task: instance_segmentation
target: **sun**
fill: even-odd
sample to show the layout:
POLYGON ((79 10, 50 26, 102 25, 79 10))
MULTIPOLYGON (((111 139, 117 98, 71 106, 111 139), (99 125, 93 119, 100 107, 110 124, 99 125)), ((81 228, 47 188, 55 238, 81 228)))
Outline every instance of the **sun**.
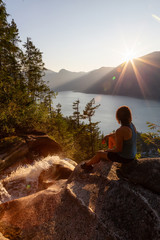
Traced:
POLYGON ((135 53, 133 50, 129 50, 125 53, 124 58, 125 62, 133 61, 133 59, 134 59, 136 54, 135 53))

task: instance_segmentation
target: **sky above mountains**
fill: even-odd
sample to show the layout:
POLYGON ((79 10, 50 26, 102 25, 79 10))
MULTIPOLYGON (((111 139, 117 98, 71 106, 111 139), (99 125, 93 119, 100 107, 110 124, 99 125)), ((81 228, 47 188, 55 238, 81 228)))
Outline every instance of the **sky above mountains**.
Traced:
POLYGON ((115 67, 124 61, 129 58, 142 56, 153 51, 160 51, 160 0, 83 0, 4 0, 7 12, 10 14, 9 21, 13 18, 17 24, 22 42, 25 42, 27 37, 30 37, 36 47, 40 49, 43 53, 43 58, 46 68, 50 69, 54 71, 58 71, 63 68, 73 71, 88 71, 102 67, 102 66, 115 67))

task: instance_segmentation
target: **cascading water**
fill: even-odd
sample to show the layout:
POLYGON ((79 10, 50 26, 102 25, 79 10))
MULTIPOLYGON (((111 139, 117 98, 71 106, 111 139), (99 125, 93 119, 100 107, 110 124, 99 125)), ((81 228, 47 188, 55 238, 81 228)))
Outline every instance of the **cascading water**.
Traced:
POLYGON ((57 169, 60 164, 64 165, 64 160, 65 160, 65 166, 73 170, 75 168, 74 167, 71 162, 67 161, 67 159, 62 159, 59 158, 59 156, 49 156, 33 162, 33 164, 23 165, 14 170, 7 176, 2 176, 2 180, 0 180, 0 203, 3 203, 11 200, 20 198, 37 192, 38 191, 42 190, 43 189, 39 189, 39 179, 42 173, 49 171, 49 169, 51 169, 51 173, 49 177, 50 177, 53 183, 54 179, 54 176, 56 176, 57 169))
POLYGON ((1 181, 0 184, 0 204, 4 202, 6 202, 11 200, 11 196, 7 191, 3 185, 1 181))

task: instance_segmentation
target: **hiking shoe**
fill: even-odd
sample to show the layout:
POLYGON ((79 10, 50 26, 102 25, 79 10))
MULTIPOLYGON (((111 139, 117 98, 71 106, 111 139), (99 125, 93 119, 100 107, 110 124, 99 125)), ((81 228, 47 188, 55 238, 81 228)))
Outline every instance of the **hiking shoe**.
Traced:
POLYGON ((85 170, 85 172, 89 172, 93 170, 93 166, 92 165, 88 165, 85 163, 81 165, 81 168, 85 170))

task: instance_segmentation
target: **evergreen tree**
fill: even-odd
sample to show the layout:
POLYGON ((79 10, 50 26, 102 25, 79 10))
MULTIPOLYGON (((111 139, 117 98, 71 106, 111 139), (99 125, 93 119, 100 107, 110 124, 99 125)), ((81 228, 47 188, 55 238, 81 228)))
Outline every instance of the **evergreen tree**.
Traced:
POLYGON ((61 110, 62 105, 59 103, 56 105, 56 109, 57 115, 62 115, 61 110))
POLYGON ((95 99, 93 98, 90 102, 86 104, 85 109, 83 112, 83 117, 84 119, 88 119, 89 123, 89 128, 90 138, 90 142, 92 154, 93 156, 95 153, 95 149, 96 147, 95 140, 97 137, 96 135, 98 131, 97 127, 98 123, 99 122, 93 123, 92 120, 93 115, 94 117, 95 111, 100 105, 101 104, 95 105, 95 99))
POLYGON ((34 101, 43 99, 45 96, 46 95, 51 92, 49 88, 44 82, 42 78, 44 75, 44 70, 45 70, 43 61, 42 60, 42 54, 39 49, 36 48, 33 44, 30 38, 27 38, 27 42, 24 45, 25 50, 23 62, 23 69, 25 76, 26 83, 27 85, 28 93, 32 100, 34 101))
POLYGON ((24 97, 25 88, 24 85, 24 79, 22 78, 20 60, 21 51, 18 46, 19 41, 19 35, 17 27, 13 19, 10 25, 7 21, 8 14, 6 12, 5 6, 3 2, 4 1, 0 1, 0 99, 0 106, 1 110, 0 121, 1 133, 6 132, 13 131, 11 130, 16 123, 15 119, 18 111, 20 110, 19 104, 23 105, 22 104, 25 98, 24 97))
POLYGON ((72 118, 75 122, 78 129, 80 125, 80 120, 82 117, 80 113, 79 108, 80 101, 78 100, 74 102, 73 103, 73 110, 75 110, 73 113, 73 114, 72 118))
POLYGON ((49 115, 51 115, 52 109, 52 98, 54 94, 45 83, 42 78, 44 74, 44 64, 42 60, 42 54, 33 44, 30 39, 27 39, 27 43, 25 45, 26 52, 25 53, 19 48, 19 44, 20 40, 17 26, 13 19, 10 24, 7 21, 7 17, 8 15, 6 11, 5 5, 2 0, 0 0, 0 107, 1 111, 0 120, 1 134, 3 135, 10 134, 15 131, 15 129, 33 128, 38 126, 38 124, 45 123, 49 115))
POLYGON ((6 13, 5 6, 1 0, 0 5, 0 56, 0 82, 1 80, 0 89, 1 99, 4 104, 9 102, 12 101, 15 95, 15 90, 17 86, 17 84, 20 85, 17 81, 20 71, 19 59, 20 49, 18 48, 19 36, 18 30, 13 20, 12 20, 11 24, 7 23, 7 18, 8 14, 6 13))

